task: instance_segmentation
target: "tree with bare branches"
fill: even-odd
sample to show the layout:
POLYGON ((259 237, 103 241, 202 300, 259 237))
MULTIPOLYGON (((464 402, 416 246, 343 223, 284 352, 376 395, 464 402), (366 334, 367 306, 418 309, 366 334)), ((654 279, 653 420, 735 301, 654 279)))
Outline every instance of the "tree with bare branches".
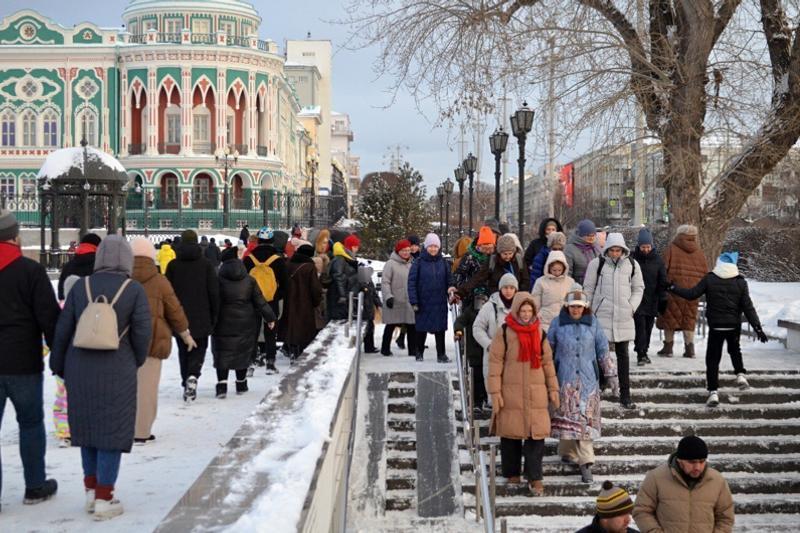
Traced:
POLYGON ((664 165, 661 185, 666 188, 673 224, 699 224, 703 246, 710 259, 717 255, 730 223, 765 176, 773 169, 800 137, 800 30, 796 0, 351 0, 349 23, 363 44, 381 47, 377 71, 392 78, 395 91, 408 90, 419 102, 434 98, 445 122, 475 112, 490 113, 502 87, 521 98, 543 94, 547 83, 556 77, 561 141, 572 142, 581 131, 598 145, 630 142, 644 135, 660 141, 664 165), (713 194, 703 196, 701 142, 709 136, 734 135, 743 147, 713 179, 713 194), (642 114, 644 128, 634 127, 636 113, 642 114))

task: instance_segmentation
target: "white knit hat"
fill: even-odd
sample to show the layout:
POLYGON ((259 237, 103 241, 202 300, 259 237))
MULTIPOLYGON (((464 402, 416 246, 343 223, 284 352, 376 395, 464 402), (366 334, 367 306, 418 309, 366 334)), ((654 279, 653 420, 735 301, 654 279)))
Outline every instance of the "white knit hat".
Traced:
POLYGON ((142 237, 138 237, 131 240, 131 246, 134 257, 140 256, 149 258, 155 261, 156 257, 156 251, 152 242, 148 239, 142 237))
POLYGON ((575 289, 566 294, 564 306, 568 307, 569 306, 580 305, 584 307, 589 307, 589 303, 587 299, 585 294, 582 289, 575 289))
POLYGON ((439 237, 434 233, 430 233, 425 237, 424 244, 424 248, 426 249, 430 246, 434 245, 441 248, 441 242, 439 237))

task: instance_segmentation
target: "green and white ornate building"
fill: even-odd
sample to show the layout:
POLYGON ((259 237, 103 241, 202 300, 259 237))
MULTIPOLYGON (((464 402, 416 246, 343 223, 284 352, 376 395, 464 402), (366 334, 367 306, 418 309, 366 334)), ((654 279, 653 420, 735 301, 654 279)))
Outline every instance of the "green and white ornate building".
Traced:
MULTIPOLYGON (((274 42, 257 39, 261 18, 253 6, 240 0, 131 0, 123 14, 124 28, 107 29, 86 22, 67 29, 31 10, 10 14, 0 21, 0 194, 16 202, 15 211, 26 212, 25 200, 36 196, 36 175, 46 155, 54 149, 78 145, 84 136, 89 144, 117 156, 138 186, 129 191, 127 227, 142 227, 146 219, 150 228, 188 226, 204 228, 221 227, 226 187, 224 171, 216 156, 238 152, 236 164, 228 170, 231 226, 247 221, 258 226, 265 219, 281 220, 288 199, 308 185, 306 160, 313 151, 312 140, 297 118, 302 108, 284 73, 284 59, 274 42)), ((39 221, 33 207, 29 222, 39 221)))

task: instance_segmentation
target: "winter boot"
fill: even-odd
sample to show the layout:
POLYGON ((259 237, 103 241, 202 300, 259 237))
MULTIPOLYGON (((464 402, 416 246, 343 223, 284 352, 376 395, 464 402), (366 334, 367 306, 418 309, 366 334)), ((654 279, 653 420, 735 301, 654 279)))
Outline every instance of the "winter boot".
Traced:
POLYGON ((623 409, 629 410, 633 410, 637 408, 636 404, 631 401, 630 399, 625 399, 627 400, 621 400, 620 404, 623 409))
POLYGON ((685 346, 683 357, 688 358, 695 358, 695 353, 694 344, 692 343, 687 343, 685 346))
POLYGON ((266 363, 266 373, 267 375, 271 375, 278 374, 278 371, 275 365, 275 361, 273 360, 267 360, 266 363))
POLYGON ((513 485, 517 485, 521 483, 521 477, 519 476, 512 476, 508 478, 508 483, 513 485))
POLYGON ((528 486, 530 492, 533 497, 540 497, 544 496, 544 486, 542 480, 535 480, 533 481, 529 481, 528 486))
POLYGON ((266 362, 266 347, 265 343, 258 343, 258 350, 254 360, 254 365, 261 367, 265 366, 266 362))
POLYGON ((386 357, 390 357, 394 354, 391 351, 387 350, 386 351, 382 350, 381 349, 381 354, 386 357))
POLYGON ((96 491, 97 481, 96 476, 84 476, 85 494, 85 504, 84 508, 86 512, 90 514, 94 513, 95 505, 96 491))
POLYGON ((216 398, 218 399, 222 399, 226 398, 227 394, 227 382, 226 382, 221 381, 216 384, 216 398))
POLYGON ((149 437, 145 438, 134 438, 134 444, 140 446, 146 444, 146 443, 154 441, 156 438, 152 433, 149 437))
POLYGON ((237 395, 239 395, 243 394, 249 390, 247 381, 246 379, 244 380, 236 380, 236 391, 237 395))
POLYGON ((415 357, 417 362, 421 362, 424 360, 422 352, 415 355, 415 357))
POLYGON ((744 374, 742 373, 738 373, 736 377, 736 384, 738 388, 742 390, 746 390, 750 388, 750 386, 744 374))
POLYGON ((720 402, 719 401, 719 397, 717 391, 710 391, 709 396, 706 403, 707 407, 709 407, 713 408, 718 406, 720 402))
POLYGON ((638 353, 637 354, 637 365, 640 366, 645 366, 649 361, 646 354, 638 353))
POLYGON ((396 345, 397 345, 399 349, 404 350, 405 348, 405 334, 402 329, 396 341, 396 345))
POLYGON ((190 376, 186 381, 183 398, 186 403, 192 402, 196 400, 197 390, 197 378, 194 376, 190 376))
POLYGON ((442 354, 442 355, 437 356, 437 362, 440 363, 450 363, 451 361, 447 356, 446 354, 442 354))
POLYGON ((37 504, 49 499, 56 494, 58 487, 56 480, 52 479, 47 479, 41 487, 34 489, 26 488, 23 503, 26 505, 30 505, 37 504))
POLYGON ((124 510, 121 502, 113 497, 114 487, 108 486, 98 485, 96 489, 96 497, 93 518, 96 521, 101 521, 108 520, 121 515, 124 510))
POLYGON ((665 357, 672 357, 673 353, 673 346, 674 342, 669 342, 665 341, 663 348, 656 354, 665 357))
POLYGON ((588 463, 586 464, 580 465, 579 469, 580 469, 581 478, 583 483, 593 483, 593 476, 591 468, 592 464, 588 463))

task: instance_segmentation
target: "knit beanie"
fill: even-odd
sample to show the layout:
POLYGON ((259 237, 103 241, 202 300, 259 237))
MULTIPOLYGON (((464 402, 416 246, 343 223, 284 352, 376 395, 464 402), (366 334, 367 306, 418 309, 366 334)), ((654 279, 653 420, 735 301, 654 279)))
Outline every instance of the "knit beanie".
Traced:
POLYGON ((570 291, 566 296, 564 302, 565 307, 576 305, 580 305, 584 307, 589 307, 589 302, 586 293, 584 293, 582 289, 578 288, 570 291))
POLYGON ((420 242, 419 236, 415 235, 410 235, 406 238, 411 244, 412 245, 419 246, 420 242))
POLYGON ((482 226, 479 231, 477 244, 478 246, 485 245, 494 245, 497 239, 497 235, 493 232, 491 228, 487 226, 482 226))
POLYGON ((578 236, 583 237, 598 233, 595 225, 592 221, 588 219, 584 219, 579 222, 577 226, 577 230, 578 236))
POLYGON ((677 452, 677 458, 683 460, 694 460, 707 459, 708 455, 708 449, 706 443, 701 438, 694 435, 690 435, 681 439, 678 445, 677 452))
POLYGON ((634 506, 633 502, 629 494, 624 488, 614 485, 611 481, 607 480, 603 484, 596 500, 596 512, 598 517, 603 518, 612 518, 630 513, 634 506))
POLYGON ((638 234, 637 241, 637 245, 641 246, 642 245, 653 245, 653 237, 651 232, 646 228, 641 228, 638 234))
POLYGON ((299 254, 310 258, 314 256, 314 249, 309 242, 300 246, 296 249, 295 254, 299 254))
POLYGON ((188 229, 183 231, 181 235, 181 242, 184 244, 198 244, 198 235, 194 230, 188 229))
POLYGON ((413 244, 407 239, 402 239, 396 243, 394 250, 398 254, 402 249, 406 248, 410 248, 413 244))
POLYGON ((155 261, 156 257, 156 251, 152 242, 148 239, 142 237, 138 237, 131 240, 131 246, 134 257, 144 257, 149 258, 155 261))
POLYGON ((6 241, 15 239, 19 233, 19 226, 16 217, 10 210, 4 209, 0 209, 0 241, 6 241))
POLYGON ((547 236, 547 245, 551 250, 555 246, 559 245, 563 249, 566 245, 566 236, 561 232, 556 231, 547 236))
POLYGON ((728 263, 736 265, 738 262, 739 256, 739 252, 723 252, 719 257, 719 261, 723 263, 728 263))
POLYGON ((517 248, 514 239, 508 234, 507 234, 500 237, 497 241, 496 248, 498 253, 511 252, 515 252, 517 248))
POLYGON ((94 233, 87 233, 81 238, 80 242, 81 244, 85 243, 90 244, 95 246, 99 246, 101 242, 101 237, 94 233))
POLYGON ((360 247, 360 239, 355 235, 351 234, 346 237, 343 242, 344 247, 348 250, 353 250, 357 247, 360 247))
POLYGON ((424 242, 424 248, 426 249, 430 246, 434 245, 441 248, 441 242, 438 236, 434 233, 430 233, 426 235, 424 242))
POLYGON ((518 290, 519 286, 516 276, 510 273, 505 273, 500 279, 498 284, 498 288, 501 289, 504 287, 512 286, 518 290))
POLYGON ((492 232, 499 236, 501 234, 499 221, 493 217, 490 217, 484 220, 484 227, 488 227, 492 232))

